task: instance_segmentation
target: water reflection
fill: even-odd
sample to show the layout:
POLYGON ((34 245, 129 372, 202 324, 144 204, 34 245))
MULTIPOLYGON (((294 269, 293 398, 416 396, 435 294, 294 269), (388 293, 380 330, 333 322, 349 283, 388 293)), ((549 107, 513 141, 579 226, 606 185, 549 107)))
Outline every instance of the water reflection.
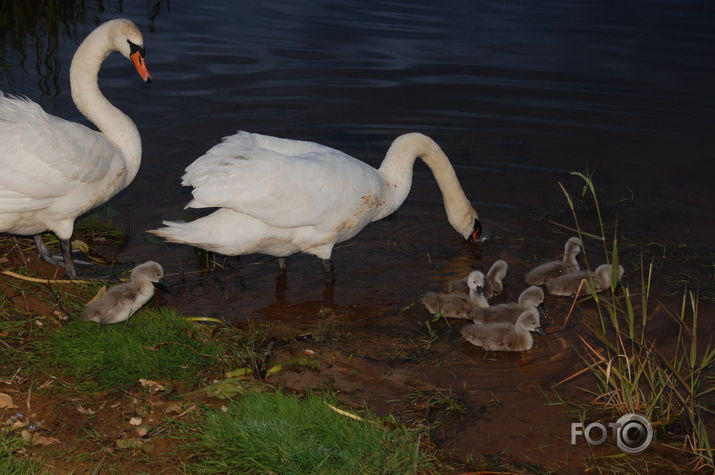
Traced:
MULTIPOLYGON (((123 13, 123 1, 85 0, 0 0, 0 71, 7 86, 3 86, 4 92, 19 94, 26 92, 17 88, 16 74, 29 73, 37 76, 38 89, 43 96, 55 97, 60 94, 64 85, 60 78, 62 64, 61 45, 67 39, 76 44, 82 40, 86 33, 84 26, 98 24, 103 21, 103 15, 107 12, 123 13)), ((154 31, 154 21, 163 9, 169 10, 169 0, 148 0, 146 10, 150 22, 150 31, 154 31)))

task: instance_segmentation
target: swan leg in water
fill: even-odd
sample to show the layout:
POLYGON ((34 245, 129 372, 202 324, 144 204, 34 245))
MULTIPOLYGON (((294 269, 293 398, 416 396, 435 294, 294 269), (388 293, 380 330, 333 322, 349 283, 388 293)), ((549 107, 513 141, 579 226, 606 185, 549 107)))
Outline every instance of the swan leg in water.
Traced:
POLYGON ((323 259, 322 262, 325 273, 326 283, 329 284, 333 284, 335 281, 334 268, 333 263, 331 259, 323 259))

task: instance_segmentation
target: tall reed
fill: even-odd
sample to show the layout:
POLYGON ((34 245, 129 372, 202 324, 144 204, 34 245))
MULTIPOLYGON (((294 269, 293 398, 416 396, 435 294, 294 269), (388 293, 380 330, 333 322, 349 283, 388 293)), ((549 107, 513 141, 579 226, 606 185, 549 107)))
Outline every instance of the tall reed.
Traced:
MULTIPOLYGON (((687 289, 683 292, 679 310, 673 319, 678 330, 673 341, 656 344, 656 339, 648 335, 647 328, 655 316, 650 313, 653 284, 653 261, 646 265, 641 254, 640 285, 640 297, 634 295, 628 285, 618 281, 619 252, 616 226, 612 236, 608 238, 596 191, 591 178, 581 173, 572 172, 584 182, 584 193, 593 199, 606 261, 612 264, 614 280, 605 298, 591 290, 598 318, 595 326, 590 327, 593 340, 582 339, 586 359, 590 372, 597 378, 598 392, 594 401, 620 414, 639 413, 647 417, 656 427, 667 430, 670 424, 687 422, 682 448, 692 456, 693 469, 715 469, 714 456, 706 425, 706 416, 714 414, 705 401, 714 390, 712 373, 715 351, 710 342, 704 347, 699 344, 700 337, 698 333, 699 303, 697 292, 687 289)), ((573 197, 559 182, 580 237, 584 237, 573 197)))

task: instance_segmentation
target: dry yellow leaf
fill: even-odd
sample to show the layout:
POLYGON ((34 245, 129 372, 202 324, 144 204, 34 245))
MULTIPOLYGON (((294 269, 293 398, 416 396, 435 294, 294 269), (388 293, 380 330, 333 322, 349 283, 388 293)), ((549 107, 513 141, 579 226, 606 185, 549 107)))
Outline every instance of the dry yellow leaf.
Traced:
POLYGON ((165 387, 161 384, 155 381, 141 378, 140 377, 139 382, 141 386, 152 390, 159 391, 164 391, 165 387))
POLYGON ((19 406, 15 405, 12 399, 8 394, 4 393, 0 393, 0 408, 10 408, 8 409, 16 408, 19 406))
POLYGON ((74 250, 78 250, 86 254, 89 252, 89 245, 83 241, 79 240, 74 240, 70 243, 72 244, 72 249, 74 250))
POLYGON ((93 410, 88 408, 84 408, 82 405, 78 405, 76 408, 79 413, 85 415, 93 415, 97 412, 93 410))
POLYGON ((32 440, 33 440, 33 445, 38 445, 45 446, 60 443, 60 440, 54 437, 50 437, 42 436, 38 434, 35 434, 32 440))
POLYGON ((98 291, 86 304, 87 305, 91 304, 99 299, 105 294, 107 290, 107 286, 102 286, 98 291))

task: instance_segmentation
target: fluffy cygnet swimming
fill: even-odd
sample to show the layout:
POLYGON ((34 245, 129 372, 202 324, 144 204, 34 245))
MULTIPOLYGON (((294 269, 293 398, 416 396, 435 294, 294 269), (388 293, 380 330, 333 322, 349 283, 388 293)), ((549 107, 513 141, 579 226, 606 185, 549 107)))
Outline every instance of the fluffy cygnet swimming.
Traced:
POLYGON ((469 319, 471 310, 476 307, 485 307, 489 305, 484 295, 484 274, 479 271, 474 271, 469 274, 466 280, 469 290, 469 294, 439 293, 428 291, 421 300, 430 313, 435 315, 441 313, 444 317, 455 318, 469 319))
POLYGON ((581 252, 582 244, 580 239, 576 237, 571 237, 565 244, 563 259, 547 262, 536 267, 526 274, 525 279, 529 285, 543 285, 555 278, 569 273, 579 271, 579 265, 575 257, 581 252))
MULTIPOLYGON (((500 294, 503 290, 503 280, 506 276, 508 268, 508 263, 504 260, 501 259, 494 262, 487 273, 485 278, 484 291, 484 296, 488 299, 500 294)), ((468 289, 467 282, 467 278, 463 278, 452 281, 448 284, 448 292, 453 293, 466 293, 468 289)))
MULTIPOLYGON (((612 276, 612 266, 609 264, 603 264, 596 268, 595 272, 585 271, 581 271, 561 276, 552 280, 546 284, 547 292, 552 295, 561 296, 571 296, 575 295, 582 281, 585 280, 581 292, 584 294, 590 293, 592 281, 595 292, 600 292, 610 288, 612 276)), ((619 265, 618 282, 623 275, 624 271, 623 267, 619 265)))
POLYGON ((530 286, 521 293, 517 303, 511 302, 483 308, 473 308, 469 316, 476 322, 488 323, 503 322, 514 324, 515 322, 524 311, 534 308, 538 310, 539 305, 543 304, 544 296, 543 288, 536 286, 530 286))
POLYGON ((163 269, 161 265, 153 261, 148 261, 137 266, 132 270, 130 281, 116 285, 108 289, 104 295, 87 305, 82 315, 84 320, 97 322, 103 324, 119 323, 127 320, 147 302, 151 299, 154 293, 153 283, 158 283, 163 276, 163 269))
POLYGON ((477 346, 481 346, 484 350, 497 351, 523 351, 530 350, 533 345, 533 338, 530 332, 535 331, 543 336, 544 332, 540 325, 539 313, 537 309, 533 307, 522 312, 515 323, 500 322, 490 323, 475 322, 462 328, 461 333, 466 340, 477 346))

